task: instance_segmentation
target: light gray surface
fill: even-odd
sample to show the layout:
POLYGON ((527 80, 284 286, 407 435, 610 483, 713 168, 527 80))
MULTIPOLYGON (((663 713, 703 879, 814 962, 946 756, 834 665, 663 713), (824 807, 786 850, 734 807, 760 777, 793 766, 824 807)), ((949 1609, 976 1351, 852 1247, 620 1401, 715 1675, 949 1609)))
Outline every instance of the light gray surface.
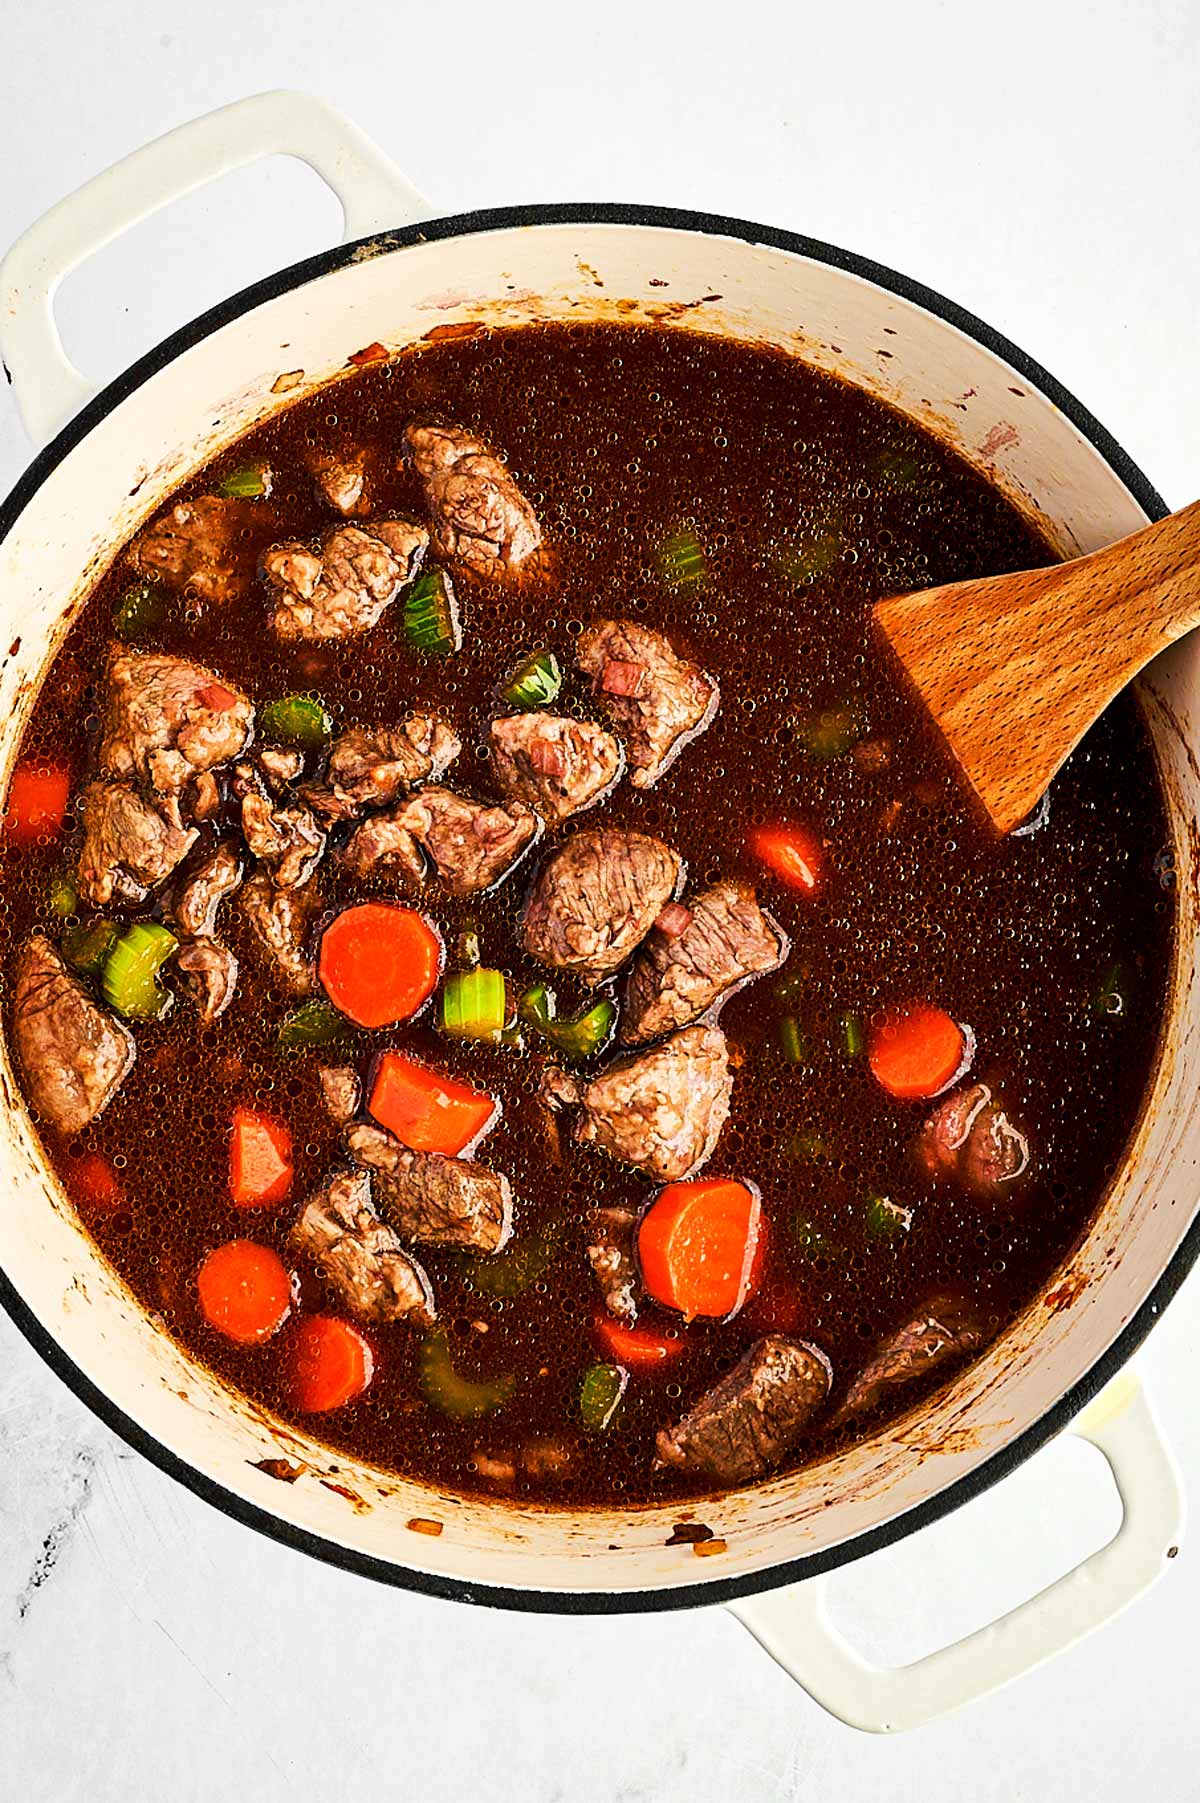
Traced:
MULTIPOLYGON (((512 9, 320 5, 12 4, 0 12, 0 246, 73 185, 178 120, 261 87, 308 86, 355 116, 445 211, 521 200, 626 198, 724 211, 791 227, 864 251, 943 290, 1009 333, 1088 403, 1176 506, 1200 493, 1200 247, 1194 227, 1200 165, 1200 11, 1192 4, 942 4, 603 9, 543 3, 512 9)), ((724 1613, 575 1622, 469 1611, 384 1590, 299 1559, 210 1511, 115 1442, 0 1320, 0 1796, 35 1803, 248 1797, 267 1803, 366 1794, 441 1803, 472 1796, 538 1803, 713 1803, 726 1798, 994 1802, 1152 1795, 1161 1803, 1198 1796, 1194 1636, 1200 1585, 1188 1547, 1153 1594, 1100 1637, 957 1720, 887 1743, 853 1735, 822 1716, 724 1613), (364 1700, 350 1708, 340 1670, 364 1700)), ((1117 1504, 1096 1454, 1064 1441, 956 1517, 838 1579, 839 1619, 878 1657, 908 1659, 1027 1594, 1112 1532, 1117 1504)), ((337 209, 306 171, 285 164, 235 177, 106 252, 64 288, 60 316, 79 361, 103 376, 227 291, 330 240, 337 209)), ((1194 1278, 1139 1359, 1189 1484, 1200 1485, 1200 1289, 1194 1278)), ((0 490, 7 490, 29 457, 13 412, 0 401, 0 490)))

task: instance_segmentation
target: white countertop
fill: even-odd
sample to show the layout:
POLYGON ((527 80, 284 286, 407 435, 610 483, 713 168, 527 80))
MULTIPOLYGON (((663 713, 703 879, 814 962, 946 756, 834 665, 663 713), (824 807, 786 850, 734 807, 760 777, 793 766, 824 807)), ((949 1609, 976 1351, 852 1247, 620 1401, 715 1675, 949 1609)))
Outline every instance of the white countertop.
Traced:
MULTIPOLYGON (((403 6, 111 0, 93 7, 44 0, 4 9, 0 90, 0 247, 71 187, 162 129, 241 94, 279 85, 317 90, 358 120, 444 211, 528 200, 629 198, 763 219, 863 251, 948 293, 1015 339, 1094 409, 1175 506, 1200 495, 1200 235, 1200 10, 1185 0, 1012 0, 1003 8, 938 3, 605 9, 558 4, 403 6)), ((1152 1594, 1092 1641, 954 1720, 887 1742, 853 1734, 823 1715, 723 1611, 573 1621, 478 1611, 387 1590, 308 1561, 223 1518, 131 1453, 84 1409, 0 1317, 0 1796, 35 1803, 380 1797, 443 1803, 471 1796, 542 1803, 724 1803, 728 1797, 903 1802, 1200 1797, 1195 1640, 1200 1578, 1188 1545, 1152 1594)), ((1044 1584, 1113 1531, 1118 1505, 1098 1454, 1062 1440, 959 1514, 837 1579, 838 1616, 868 1651, 897 1662, 927 1650, 1044 1584)), ((278 164, 231 178, 106 251, 64 287, 60 317, 79 361, 102 377, 226 292, 331 240, 337 209, 306 170, 278 164)), ((1138 1359, 1188 1484, 1200 1487, 1200 1279, 1193 1276, 1138 1359)), ((0 394, 0 493, 17 478, 30 453, 0 394)))

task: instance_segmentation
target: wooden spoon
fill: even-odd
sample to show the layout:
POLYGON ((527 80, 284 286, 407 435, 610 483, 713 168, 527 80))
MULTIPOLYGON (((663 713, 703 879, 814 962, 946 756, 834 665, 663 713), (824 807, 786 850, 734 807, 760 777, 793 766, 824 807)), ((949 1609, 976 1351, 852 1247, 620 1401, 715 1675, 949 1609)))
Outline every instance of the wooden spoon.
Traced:
POLYGON ((995 825, 1003 834, 1027 817, 1068 755, 1113 698, 1155 656, 1200 623, 1200 500, 1133 535, 1082 558, 1037 570, 956 583, 884 600, 874 608, 877 619, 995 825))

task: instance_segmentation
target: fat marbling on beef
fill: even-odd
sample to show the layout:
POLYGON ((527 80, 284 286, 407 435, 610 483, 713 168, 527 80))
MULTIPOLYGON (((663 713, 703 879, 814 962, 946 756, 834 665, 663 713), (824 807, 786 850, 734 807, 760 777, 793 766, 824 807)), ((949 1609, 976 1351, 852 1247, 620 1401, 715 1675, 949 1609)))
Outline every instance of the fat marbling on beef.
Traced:
POLYGON ((927 1178, 953 1181, 970 1193, 986 1198, 997 1198, 1026 1173, 1030 1162, 1029 1142, 1023 1132, 1016 1126, 990 1084, 979 1082, 962 1087, 939 1101, 923 1125, 913 1149, 917 1166, 927 1178))

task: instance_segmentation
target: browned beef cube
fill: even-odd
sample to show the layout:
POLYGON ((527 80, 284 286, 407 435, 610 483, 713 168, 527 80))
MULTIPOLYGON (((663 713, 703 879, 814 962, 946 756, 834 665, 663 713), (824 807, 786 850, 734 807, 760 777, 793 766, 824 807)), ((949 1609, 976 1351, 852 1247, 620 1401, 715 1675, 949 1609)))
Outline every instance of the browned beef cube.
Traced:
POLYGON ((209 495, 174 503, 134 541, 128 557, 137 574, 179 592, 187 592, 203 602, 222 603, 248 592, 253 581, 255 556, 251 533, 258 520, 251 502, 209 495))
POLYGON ((210 936, 215 930, 217 912, 221 903, 241 885, 243 872, 242 859, 235 846, 219 843, 208 852, 177 886, 171 908, 172 918, 186 937, 210 936))
POLYGON ((918 1166, 928 1178, 953 1181, 968 1192, 987 1198, 997 1198, 1026 1173, 1031 1158, 1028 1140, 1011 1119, 988 1083, 974 1083, 957 1090, 939 1101, 920 1131, 913 1151, 918 1166))
POLYGON ((343 517, 359 516, 368 511, 366 488, 367 453, 363 447, 343 442, 335 445, 312 447, 307 454, 306 463, 314 479, 317 495, 343 517))
POLYGON ((12 979, 12 1027, 16 1052, 32 1107, 52 1126, 67 1134, 77 1134, 106 1107, 134 1063, 135 1043, 127 1028, 96 1002, 86 988, 67 969, 49 939, 37 933, 24 944, 17 956, 12 979))
POLYGON ((438 880, 451 894, 462 896, 488 889, 505 877, 538 834, 538 817, 520 801, 502 805, 461 795, 439 785, 417 791, 396 809, 366 818, 355 830, 341 854, 346 866, 361 877, 380 869, 397 868, 415 883, 424 880, 427 857, 438 880))
POLYGON ((350 1312, 362 1321, 381 1324, 407 1319, 423 1326, 431 1323, 435 1315, 432 1289, 424 1269, 408 1254, 394 1232, 379 1217, 372 1202, 370 1177, 365 1171, 335 1175, 308 1201, 291 1230, 291 1244, 310 1258, 350 1312))
POLYGON ((490 761, 496 785, 505 795, 529 804, 551 827, 602 799, 618 780, 622 766, 622 753, 614 737, 594 723, 535 711, 497 718, 490 728, 490 761))
POLYGON ((684 872, 681 858, 660 840, 637 832, 611 829, 579 832, 542 863, 527 903, 523 926, 525 948, 542 963, 577 974, 587 984, 595 986, 616 970, 640 943, 675 892, 684 872))
POLYGON ((711 723, 719 704, 719 689, 715 680, 695 664, 678 658, 665 635, 634 622, 605 620, 592 625, 580 638, 576 656, 582 670, 592 679, 595 692, 603 697, 626 744, 633 786, 644 788, 654 784, 685 746, 711 723))
POLYGON ((590 1221, 587 1251, 588 1260, 595 1275, 606 1309, 618 1319, 632 1322, 636 1317, 639 1305, 639 1285, 633 1254, 633 1238, 637 1217, 632 1210, 620 1206, 596 1209, 590 1221))
POLYGON ((254 761, 268 789, 274 794, 278 794, 298 779, 304 771, 304 755, 299 749, 270 746, 264 746, 255 748, 254 761))
POLYGON ((685 908, 667 906, 642 948, 630 970, 621 1022, 621 1038, 625 1044, 639 1044, 694 1021, 755 977, 778 968, 789 954, 790 942, 772 916, 760 908, 751 884, 736 879, 720 881, 699 895, 685 908))
POLYGON ((318 1074, 322 1097, 327 1112, 332 1120, 339 1126, 347 1125, 359 1111, 362 1098, 362 1086, 357 1072, 352 1066, 320 1067, 318 1074))
POLYGON ((371 629, 417 570, 429 540, 426 528, 404 518, 375 521, 368 527, 340 526, 326 534, 319 553, 299 541, 274 546, 263 555, 262 568, 275 605, 271 626, 280 639, 314 641, 347 638, 371 629))
POLYGON ((265 865, 277 887, 283 889, 298 888, 307 882, 324 852, 326 837, 307 807, 282 805, 252 788, 242 799, 242 829, 251 852, 265 865))
POLYGON ((835 1419, 840 1422, 852 1419, 891 1401, 893 1392, 932 1372, 939 1371, 978 1349, 984 1338, 983 1322, 976 1306, 965 1298, 947 1295, 936 1296, 882 1344, 853 1381, 835 1419))
POLYGON ((659 1432, 656 1444, 658 1462, 725 1486, 756 1482, 778 1466, 798 1443, 810 1421, 825 1402, 831 1386, 831 1368, 827 1356, 815 1345, 771 1334, 756 1343, 724 1378, 705 1394, 676 1426, 659 1432))
POLYGON ((710 1158, 729 1113, 732 1079, 725 1038, 718 1027, 697 1025, 681 1030, 656 1047, 614 1065, 588 1081, 551 1068, 545 1074, 544 1087, 550 1099, 562 1105, 581 1107, 573 1132, 577 1141, 594 1143, 614 1157, 644 1170, 657 1181, 665 1183, 688 1177, 710 1158))
POLYGON ((306 951, 305 943, 310 927, 323 906, 321 894, 313 880, 300 888, 278 889, 266 872, 257 872, 242 885, 237 898, 237 909, 249 929, 254 944, 283 988, 295 995, 309 995, 317 982, 313 964, 306 951))
POLYGON ((432 522, 433 545, 438 555, 483 576, 499 576, 520 568, 541 546, 542 532, 532 508, 521 493, 503 462, 483 443, 458 426, 410 425, 405 433, 408 454, 423 484, 432 522))
POLYGON ((333 741, 324 780, 304 787, 303 797, 313 810, 331 821, 358 819, 369 809, 389 805, 418 781, 440 778, 462 750, 461 742, 451 727, 433 715, 413 714, 395 728, 348 728, 333 741))
POLYGON ((347 1129, 344 1140, 353 1160, 373 1171, 376 1192, 381 1206, 404 1239, 415 1243, 457 1245, 485 1254, 500 1251, 511 1233, 512 1197, 508 1179, 472 1160, 415 1152, 405 1147, 389 1133, 368 1123, 357 1123, 347 1129))
POLYGON ((203 937, 182 945, 176 955, 175 963, 199 1008, 202 1023, 208 1024, 224 1013, 234 998, 239 968, 234 953, 217 938, 203 937))
POLYGON ((78 867, 80 896, 95 907, 105 907, 114 901, 133 905, 145 899, 149 889, 169 876, 184 859, 197 839, 197 832, 173 823, 129 783, 116 781, 94 781, 83 792, 83 838, 78 867))
POLYGON ((99 753, 100 768, 109 775, 139 781, 161 796, 178 825, 178 799, 195 777, 239 755, 247 742, 253 717, 253 706, 242 692, 204 666, 166 654, 117 649, 111 654, 107 668, 103 707, 103 733, 99 753))

